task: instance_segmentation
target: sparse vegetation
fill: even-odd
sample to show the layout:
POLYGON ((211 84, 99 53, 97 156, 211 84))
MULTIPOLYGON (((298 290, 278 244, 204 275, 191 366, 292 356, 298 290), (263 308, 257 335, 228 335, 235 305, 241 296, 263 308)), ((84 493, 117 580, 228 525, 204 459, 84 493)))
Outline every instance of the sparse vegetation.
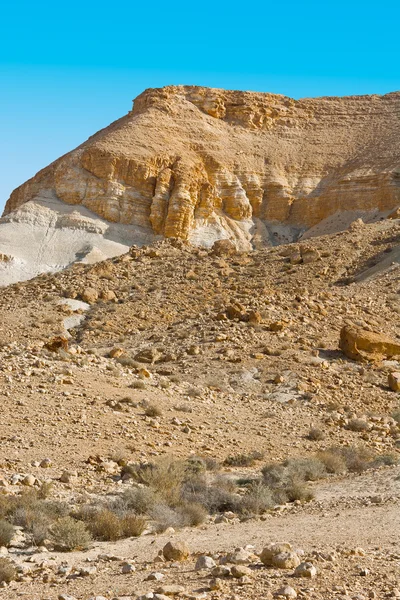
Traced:
POLYGON ((0 546, 8 546, 14 534, 14 529, 12 525, 8 522, 4 520, 0 520, 0 546))
POLYGON ((309 440, 314 441, 320 441, 324 440, 325 436, 324 432, 320 429, 315 427, 312 427, 309 432, 307 436, 309 440))
POLYGON ((145 407, 145 415, 149 417, 159 417, 162 415, 162 411, 161 407, 157 404, 153 403, 148 403, 145 407))
POLYGON ((17 573, 16 569, 12 562, 8 558, 0 557, 0 583, 9 583, 14 580, 15 580, 17 573))
POLYGON ((92 539, 89 531, 84 523, 76 520, 69 516, 67 516, 55 522, 51 529, 51 536, 55 546, 67 551, 80 550, 84 550, 88 548, 92 539))
POLYGON ((240 454, 229 456, 224 460, 224 466, 243 467, 247 467, 252 466, 258 461, 262 460, 264 457, 264 453, 258 452, 259 451, 254 451, 248 454, 240 454))

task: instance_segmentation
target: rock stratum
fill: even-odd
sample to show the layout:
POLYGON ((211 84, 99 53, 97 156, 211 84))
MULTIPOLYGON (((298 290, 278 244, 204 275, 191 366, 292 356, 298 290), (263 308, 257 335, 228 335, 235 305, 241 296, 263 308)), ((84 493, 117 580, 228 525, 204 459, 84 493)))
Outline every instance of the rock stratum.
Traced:
MULTIPOLYGON (((209 248, 217 239, 232 238, 238 247, 246 250, 346 228, 358 216, 370 221, 400 205, 400 91, 384 95, 337 97, 295 100, 281 95, 213 89, 191 86, 170 86, 160 89, 149 89, 136 98, 131 112, 90 138, 76 149, 57 160, 14 191, 7 202, 1 226, 15 224, 22 220, 25 226, 36 231, 38 218, 47 233, 49 220, 57 230, 84 230, 68 259, 73 262, 75 254, 102 255, 104 236, 118 245, 118 224, 124 228, 124 246, 153 240, 159 236, 180 238, 209 248), (100 228, 98 245, 92 240, 88 253, 82 247, 86 231, 100 228), (22 218, 19 211, 29 201, 36 206, 24 210, 22 218), (110 222, 115 226, 108 232, 110 222)), ((0 252, 8 255, 7 249, 0 241, 0 252)))

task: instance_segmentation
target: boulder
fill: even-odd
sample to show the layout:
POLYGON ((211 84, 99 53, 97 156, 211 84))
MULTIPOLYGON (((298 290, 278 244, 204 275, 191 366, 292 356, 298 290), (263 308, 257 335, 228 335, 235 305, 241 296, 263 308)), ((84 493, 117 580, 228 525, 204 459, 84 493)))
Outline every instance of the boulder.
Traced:
POLYGON ((345 325, 340 332, 340 339, 339 346, 343 353, 349 358, 359 361, 363 360, 372 361, 376 361, 397 356, 400 356, 400 343, 386 335, 370 331, 354 325, 345 325))
POLYGON ((169 542, 164 546, 163 551, 163 555, 166 560, 171 561, 182 561, 188 558, 190 554, 190 551, 187 545, 183 542, 177 541, 172 541, 174 542, 169 542))

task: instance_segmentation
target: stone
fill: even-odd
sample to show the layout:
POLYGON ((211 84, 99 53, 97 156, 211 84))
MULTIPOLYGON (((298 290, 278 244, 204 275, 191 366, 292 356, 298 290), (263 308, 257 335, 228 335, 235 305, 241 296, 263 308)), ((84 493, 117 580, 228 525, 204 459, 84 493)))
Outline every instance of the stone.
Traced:
POLYGON ((60 480, 62 483, 66 483, 68 484, 74 482, 78 476, 77 471, 71 471, 65 470, 61 475, 60 480))
POLYGON ((233 552, 227 555, 227 561, 236 565, 245 564, 247 564, 252 561, 252 553, 251 553, 247 550, 243 548, 238 548, 233 552))
POLYGON ((36 482, 36 477, 32 476, 34 475, 28 474, 30 475, 26 475, 22 480, 22 485, 30 487, 34 486, 36 482))
POLYGON ((188 547, 184 542, 178 541, 170 541, 164 546, 163 551, 163 555, 166 560, 171 561, 181 561, 185 560, 189 557, 190 551, 188 547))
POLYGON ((152 572, 147 576, 145 580, 148 581, 160 581, 164 578, 164 574, 159 572, 152 572))
POLYGON ((225 565, 217 565, 212 571, 212 575, 217 578, 222 577, 227 577, 231 575, 231 569, 229 566, 225 565))
POLYGON ((166 596, 172 596, 176 595, 181 594, 185 591, 185 589, 182 585, 174 584, 170 584, 168 585, 164 585, 157 588, 156 593, 158 594, 162 594, 166 596))
POLYGON ((199 556, 195 564, 195 570, 201 570, 212 569, 217 566, 216 565, 215 561, 209 556, 205 555, 200 555, 202 556, 199 556))
POLYGON ((52 460, 50 458, 46 458, 41 461, 39 466, 42 468, 50 468, 52 465, 52 460))
POLYGON ((109 355, 110 358, 118 358, 125 354, 125 350, 123 348, 119 347, 115 347, 110 350, 109 355))
POLYGON ((292 551, 292 546, 288 543, 281 542, 283 543, 273 543, 268 545, 264 547, 260 555, 260 559, 263 564, 267 566, 272 566, 272 561, 273 557, 281 553, 288 552, 292 551))
POLYGON ((253 577, 254 573, 250 568, 243 565, 234 565, 231 569, 231 573, 233 577, 239 579, 243 577, 253 577))
POLYGON ((235 244, 232 240, 228 239, 221 239, 215 241, 212 247, 212 254, 219 257, 224 256, 233 256, 236 252, 236 248, 235 244))
POLYGON ((273 556, 272 559, 272 566, 282 569, 289 569, 297 567, 300 563, 299 557, 297 553, 288 551, 289 552, 282 552, 273 556))
POLYGON ((366 330, 354 325, 346 325, 341 329, 339 347, 348 358, 359 361, 363 360, 372 361, 380 361, 384 358, 391 358, 396 356, 400 356, 400 343, 386 335, 366 330))
POLYGON ((132 564, 130 563, 126 563, 122 565, 121 572, 123 574, 128 574, 132 573, 136 571, 136 567, 132 564))
POLYGON ((388 374, 388 384, 391 390, 394 391, 399 392, 400 390, 400 372, 393 372, 388 374))
POLYGON ((294 576, 296 577, 313 578, 317 575, 317 570, 315 566, 311 563, 309 562, 301 562, 296 568, 294 572, 294 576))
POLYGON ((87 304, 92 304, 96 303, 99 297, 99 293, 97 289, 89 287, 86 287, 81 293, 81 297, 82 301, 89 303, 87 304))
POLYGON ((297 598, 297 593, 295 589, 290 586, 286 585, 279 589, 274 595, 278 597, 281 597, 289 599, 293 598, 297 598))

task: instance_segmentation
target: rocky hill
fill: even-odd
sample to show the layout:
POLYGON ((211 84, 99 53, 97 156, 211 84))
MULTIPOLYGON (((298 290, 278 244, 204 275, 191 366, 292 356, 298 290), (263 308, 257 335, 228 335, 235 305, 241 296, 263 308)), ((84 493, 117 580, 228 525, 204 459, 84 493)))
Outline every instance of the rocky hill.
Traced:
POLYGON ((121 253, 134 243, 141 244, 161 236, 180 238, 208 248, 219 238, 231 238, 241 250, 295 240, 305 232, 307 236, 343 229, 358 216, 371 221, 400 204, 400 94, 295 100, 280 95, 222 90, 190 86, 171 86, 147 90, 136 99, 130 113, 96 134, 76 149, 54 162, 13 192, 7 203, 1 227, 0 251, 9 257, 8 281, 24 278, 45 270, 56 269, 86 257, 89 262, 121 253), (21 237, 28 241, 22 249, 16 240, 21 237))

